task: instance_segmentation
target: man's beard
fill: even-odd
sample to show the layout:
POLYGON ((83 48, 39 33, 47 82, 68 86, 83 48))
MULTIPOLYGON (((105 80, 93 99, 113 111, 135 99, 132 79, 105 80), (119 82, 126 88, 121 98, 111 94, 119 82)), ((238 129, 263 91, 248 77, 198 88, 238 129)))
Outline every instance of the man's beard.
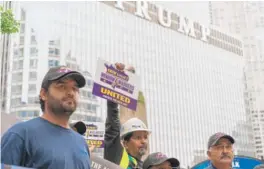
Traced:
POLYGON ((48 103, 48 107, 53 114, 60 116, 66 116, 70 117, 76 109, 76 103, 74 100, 74 106, 72 106, 62 103, 63 102, 59 100, 54 97, 49 93, 48 94, 48 101, 47 99, 48 103))
POLYGON ((147 150, 147 146, 143 147, 145 148, 140 148, 139 151, 139 155, 142 156, 146 154, 147 150))

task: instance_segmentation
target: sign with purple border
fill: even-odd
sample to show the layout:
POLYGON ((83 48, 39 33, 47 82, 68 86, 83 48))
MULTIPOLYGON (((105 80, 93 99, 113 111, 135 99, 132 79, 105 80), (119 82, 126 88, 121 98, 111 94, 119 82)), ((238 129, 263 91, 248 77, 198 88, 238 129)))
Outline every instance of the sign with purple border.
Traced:
POLYGON ((94 81, 93 90, 93 94, 102 98, 112 101, 130 109, 135 110, 136 110, 137 106, 137 102, 139 90, 140 80, 138 76, 129 72, 125 71, 121 71, 115 68, 115 65, 107 62, 103 60, 99 59, 97 64, 97 68, 94 81))
POLYGON ((97 148, 104 148, 104 140, 105 128, 105 124, 100 122, 87 122, 89 123, 85 123, 87 128, 85 136, 86 140, 89 145, 94 145, 96 149, 97 148))

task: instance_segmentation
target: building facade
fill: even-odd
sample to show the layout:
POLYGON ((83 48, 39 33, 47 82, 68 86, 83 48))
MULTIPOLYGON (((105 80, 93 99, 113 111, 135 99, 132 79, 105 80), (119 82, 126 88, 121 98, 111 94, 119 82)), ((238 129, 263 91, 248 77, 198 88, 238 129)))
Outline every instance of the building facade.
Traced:
POLYGON ((262 106, 264 101, 263 95, 264 93, 264 54, 264 36, 262 35, 264 30, 264 3, 260 1, 256 2, 209 2, 210 18, 212 24, 227 32, 239 35, 243 41, 244 56, 243 57, 245 61, 244 75, 245 91, 245 105, 247 117, 248 121, 251 122, 254 136, 253 138, 254 142, 253 142, 257 159, 258 158, 264 158, 264 113, 264 107, 262 106))
MULTIPOLYGON (((239 123, 246 121, 243 94, 243 52, 241 39, 218 30, 213 27, 207 27, 177 14, 177 11, 170 12, 166 11, 160 6, 147 2, 119 2, 77 2, 22 2, 16 3, 22 9, 26 11, 26 34, 25 43, 29 45, 32 35, 31 27, 33 29, 36 39, 38 55, 38 62, 30 61, 35 58, 29 54, 31 46, 24 50, 23 66, 27 67, 22 76, 23 82, 28 82, 29 75, 33 70, 37 72, 36 91, 39 91, 40 81, 49 66, 60 64, 72 65, 83 71, 90 72, 91 76, 95 74, 97 58, 101 58, 111 62, 121 62, 134 65, 141 78, 141 90, 144 94, 146 100, 148 124, 152 131, 150 138, 150 152, 160 151, 165 153, 169 156, 175 156, 180 160, 183 168, 190 166, 197 155, 196 151, 202 152, 206 152, 206 146, 209 136, 216 132, 222 131, 231 134, 235 129, 239 133, 245 132, 236 128, 239 123), (26 65, 37 65, 34 70, 26 65)), ((12 88, 15 84, 9 82, 10 87, 9 92, 18 91, 23 93, 22 101, 28 101, 29 83, 22 84, 18 89, 12 88)), ((99 102, 102 107, 100 116, 104 121, 106 114, 105 101, 99 102)), ((11 60, 11 69, 14 64, 15 60, 11 60)), ((13 68, 11 74, 16 73, 13 68)), ((89 109, 94 110, 93 105, 89 109)), ((16 43, 14 38, 12 44, 16 43)))

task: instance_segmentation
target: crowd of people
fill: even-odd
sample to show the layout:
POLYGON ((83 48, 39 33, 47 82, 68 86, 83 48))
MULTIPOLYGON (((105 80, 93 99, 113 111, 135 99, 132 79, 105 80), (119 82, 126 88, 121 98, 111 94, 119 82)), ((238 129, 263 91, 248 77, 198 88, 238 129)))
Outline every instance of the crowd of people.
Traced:
MULTIPOLYGON (((39 98, 43 115, 28 121, 19 123, 13 126, 2 136, 1 143, 1 162, 5 164, 20 166, 31 168, 46 169, 90 169, 91 162, 90 157, 91 151, 94 147, 89 148, 85 140, 82 136, 83 130, 78 131, 78 129, 69 125, 69 121, 70 117, 77 107, 79 96, 79 89, 85 86, 86 81, 83 75, 79 72, 71 70, 64 66, 58 66, 50 69, 45 76, 42 83, 39 98)), ((107 113, 104 146, 104 159, 108 160, 118 165, 124 169, 175 169, 180 167, 180 161, 176 158, 169 158, 162 152, 150 153, 144 161, 142 157, 147 154, 149 136, 151 132, 142 120, 133 117, 121 125, 119 117, 119 111, 118 104, 107 100, 107 113)), ((234 138, 224 133, 219 132, 211 136, 208 141, 208 149, 207 154, 211 164, 207 169, 231 169, 234 156, 233 145, 235 142, 234 138)), ((125 70, 125 65, 117 62, 116 69, 125 70)), ((135 73, 135 69, 129 66, 126 70, 135 73)))

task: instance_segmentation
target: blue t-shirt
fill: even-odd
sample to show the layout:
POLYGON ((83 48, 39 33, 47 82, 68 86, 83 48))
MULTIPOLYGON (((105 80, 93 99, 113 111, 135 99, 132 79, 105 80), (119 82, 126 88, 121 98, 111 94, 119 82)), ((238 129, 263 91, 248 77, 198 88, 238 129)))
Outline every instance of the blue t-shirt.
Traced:
POLYGON ((73 130, 64 128, 60 126, 54 124, 40 117, 24 122, 19 123, 11 127, 3 136, 1 140, 1 163, 12 165, 22 166, 31 168, 46 169, 90 169, 90 156, 88 147, 86 142, 84 138, 79 134, 73 130))

